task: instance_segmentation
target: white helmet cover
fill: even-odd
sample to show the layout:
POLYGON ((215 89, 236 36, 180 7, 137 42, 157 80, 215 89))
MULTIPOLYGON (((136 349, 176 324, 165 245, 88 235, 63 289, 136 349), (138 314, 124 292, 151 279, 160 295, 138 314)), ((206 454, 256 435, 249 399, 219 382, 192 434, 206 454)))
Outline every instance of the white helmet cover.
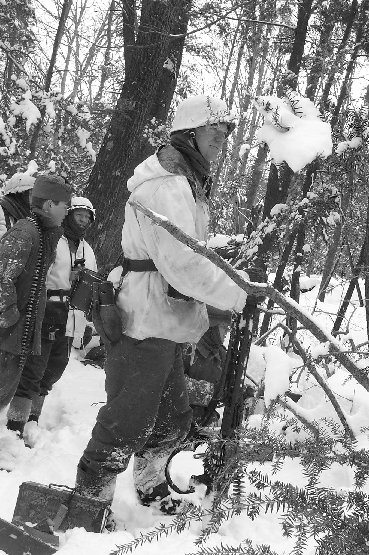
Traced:
POLYGON ((229 134, 234 129, 238 118, 233 110, 228 109, 226 102, 224 100, 204 95, 189 97, 179 104, 172 123, 171 133, 182 130, 186 130, 213 124, 224 123, 228 124, 229 134))
POLYGON ((74 196, 71 199, 71 204, 68 210, 68 213, 78 208, 87 210, 90 212, 93 222, 95 219, 95 210, 90 200, 84 197, 80 197, 74 196))

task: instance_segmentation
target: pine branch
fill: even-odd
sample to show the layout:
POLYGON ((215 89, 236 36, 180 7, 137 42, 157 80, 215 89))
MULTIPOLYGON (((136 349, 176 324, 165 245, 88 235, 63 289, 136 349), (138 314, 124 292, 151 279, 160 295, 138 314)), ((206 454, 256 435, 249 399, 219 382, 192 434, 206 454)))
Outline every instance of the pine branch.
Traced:
POLYGON ((155 529, 142 534, 142 533, 130 543, 117 546, 117 549, 111 552, 110 555, 124 555, 132 552, 137 548, 147 543, 151 543, 160 539, 164 536, 167 537, 173 533, 180 533, 190 526, 191 522, 196 521, 201 521, 204 513, 202 509, 191 504, 187 504, 180 513, 176 515, 172 522, 168 525, 161 523, 155 529))

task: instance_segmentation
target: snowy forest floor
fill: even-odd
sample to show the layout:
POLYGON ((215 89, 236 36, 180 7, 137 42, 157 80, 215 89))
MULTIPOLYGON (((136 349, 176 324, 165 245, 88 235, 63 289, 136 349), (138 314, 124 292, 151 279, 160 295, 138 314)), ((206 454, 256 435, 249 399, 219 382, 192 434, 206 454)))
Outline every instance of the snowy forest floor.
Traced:
MULTIPOLYGON (((73 487, 77 464, 87 442, 98 411, 105 398, 103 369, 80 363, 83 353, 73 350, 69 364, 62 378, 46 400, 38 428, 28 425, 28 431, 34 435, 35 448, 27 450, 21 442, 14 440, 14 434, 5 429, 5 414, 0 415, 0 464, 12 472, 0 471, 0 517, 11 521, 20 484, 25 481, 60 484, 73 487)), ((77 528, 60 535, 60 555, 108 555, 119 545, 128 543, 141 534, 145 534, 162 523, 169 524, 172 519, 138 503, 135 493, 130 465, 126 472, 119 476, 112 510, 117 521, 117 529, 114 533, 94 534, 77 528)), ((206 544, 208 548, 224 545, 236 547, 247 538, 258 544, 267 544, 280 555, 292 553, 294 541, 283 536, 279 521, 279 514, 261 514, 254 522, 243 514, 234 517, 222 525, 218 533, 212 535, 206 544)), ((174 533, 149 543, 145 543, 133 551, 138 555, 184 555, 198 553, 198 548, 194 543, 204 524, 195 521, 191 526, 180 534, 174 533)), ((352 381, 345 382, 346 377, 337 372, 331 378, 331 387, 335 388, 343 400, 343 408, 348 417, 360 417, 361 426, 369 426, 369 393, 356 395, 357 387, 352 381)), ((328 295, 324 304, 319 303, 315 315, 321 326, 330 331, 345 289, 336 281, 335 286, 328 295)), ((306 381, 299 386, 304 390, 300 404, 306 411, 313 410, 315 419, 332 412, 327 409, 328 402, 317 386, 306 381)), ((351 317, 349 335, 344 337, 357 345, 366 341, 365 309, 359 307, 356 292, 349 310, 351 317)), ((353 487, 353 473, 349 467, 336 465, 323 472, 321 480, 324 485, 338 489, 347 489, 353 487)), ((306 480, 298 458, 287 458, 281 470, 272 477, 302 487, 306 480)), ((193 459, 189 452, 177 456, 174 466, 174 475, 180 480, 186 481, 191 475, 200 473, 199 461, 193 459)), ((316 286, 311 292, 303 294, 301 305, 310 310, 316 300, 317 290, 316 286)), ((203 498, 202 487, 188 497, 194 503, 208 503, 203 498)), ((258 348, 254 348, 252 354, 253 366, 258 365, 260 358, 258 348)), ((313 555, 316 545, 311 540, 305 554, 313 555)), ((271 472, 271 463, 265 463, 262 467, 263 472, 271 472)), ((367 448, 365 437, 361 435, 361 447, 367 448)), ((305 347, 310 342, 314 350, 311 338, 305 338, 305 347)), ((361 356, 361 366, 365 365, 361 356)), ((368 486, 363 490, 369 492, 368 486)))

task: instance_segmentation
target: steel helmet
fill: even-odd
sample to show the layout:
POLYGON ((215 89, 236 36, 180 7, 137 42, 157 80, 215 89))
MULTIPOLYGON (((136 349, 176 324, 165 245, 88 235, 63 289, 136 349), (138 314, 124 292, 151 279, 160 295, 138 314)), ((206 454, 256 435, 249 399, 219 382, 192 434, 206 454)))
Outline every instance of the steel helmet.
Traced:
POLYGON ((84 209, 89 211, 93 222, 95 219, 95 210, 90 200, 84 197, 80 197, 74 196, 71 199, 71 203, 69 208, 68 209, 68 213, 76 209, 84 209))
POLYGON ((237 117, 233 110, 228 109, 226 102, 224 100, 204 95, 186 98, 177 108, 172 124, 171 133, 182 130, 186 130, 213 124, 222 123, 228 124, 228 132, 231 133, 235 128, 237 117))

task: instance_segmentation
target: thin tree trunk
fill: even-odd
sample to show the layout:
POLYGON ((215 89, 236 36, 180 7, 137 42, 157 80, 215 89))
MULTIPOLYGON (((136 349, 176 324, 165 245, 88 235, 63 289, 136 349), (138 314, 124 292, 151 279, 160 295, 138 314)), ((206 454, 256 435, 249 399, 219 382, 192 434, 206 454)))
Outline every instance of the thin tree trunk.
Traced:
POLYGON ((343 61, 343 53, 346 48, 356 17, 358 8, 358 0, 353 0, 351 7, 350 12, 347 19, 347 24, 341 41, 336 53, 335 60, 330 66, 326 83, 323 90, 323 93, 320 100, 320 104, 323 112, 328 110, 328 100, 331 88, 333 84, 336 77, 337 69, 343 61))
POLYGON ((335 0, 333 0, 325 7, 323 6, 321 10, 321 16, 323 19, 322 26, 319 38, 319 43, 316 50, 311 68, 307 76, 306 96, 313 102, 314 102, 319 81, 322 79, 325 64, 324 62, 327 57, 327 51, 331 42, 331 37, 336 21, 331 15, 332 7, 334 10, 334 4, 335 0))
MULTIPOLYGON (((66 22, 73 2, 73 0, 64 0, 64 1, 58 27, 54 42, 51 58, 45 80, 45 84, 44 88, 45 92, 49 92, 55 65, 57 54, 64 31, 66 22)), ((41 116, 36 125, 31 139, 29 151, 30 150, 29 158, 30 160, 34 159, 39 135, 45 117, 46 107, 42 107, 40 111, 41 116)))
POLYGON ((333 274, 337 258, 337 254, 341 241, 343 226, 343 221, 349 204, 350 192, 352 191, 354 178, 354 169, 352 166, 349 175, 349 182, 347 186, 344 182, 342 186, 344 190, 341 199, 341 211, 342 215, 340 221, 337 223, 334 231, 332 240, 329 246, 323 270, 318 296, 319 302, 324 302, 326 292, 333 274))
MULTIPOLYGON (((358 260, 353 272, 353 276, 350 282, 343 301, 339 309, 332 331, 333 336, 337 335, 339 331, 354 290, 357 284, 360 274, 364 271, 366 277, 368 270, 368 265, 369 257, 368 255, 369 247, 369 197, 368 196, 367 205, 367 214, 366 231, 364 240, 358 260)), ((368 314, 368 307, 366 307, 366 314, 368 314)))
MULTIPOLYGON (((313 0, 304 0, 299 3, 297 22, 294 41, 288 65, 289 72, 282 77, 279 87, 279 94, 283 93, 284 86, 288 85, 291 88, 296 88, 297 84, 298 75, 302 61, 306 39, 309 20, 311 16, 313 0), (291 73, 295 75, 294 79, 291 78, 291 73)), ((271 210, 275 205, 286 202, 293 175, 293 172, 285 162, 279 169, 272 163, 270 168, 264 204, 263 219, 269 218, 271 210)), ((263 263, 267 264, 275 239, 274 234, 267 234, 259 248, 258 257, 263 263)))
MULTIPOLYGON (((243 38, 238 52, 237 62, 232 84, 228 103, 228 107, 231 109, 233 105, 234 100, 234 96, 237 80, 238 82, 242 58, 243 57, 246 40, 247 39, 243 38)), ((228 141, 225 141, 222 147, 221 153, 213 179, 212 192, 212 196, 214 197, 218 188, 221 174, 226 156, 227 152, 227 145, 228 141)))
MULTIPOLYGON (((296 237, 297 233, 297 227, 290 235, 287 243, 284 249, 277 268, 273 286, 277 291, 282 291, 283 279, 284 272, 291 254, 296 237)), ((263 320, 260 331, 261 336, 265 334, 268 331, 272 316, 270 312, 274 306, 274 302, 272 299, 268 299, 267 306, 267 311, 264 315, 263 320)))
MULTIPOLYGON (((295 250, 294 257, 294 264, 291 282, 290 296, 294 301, 299 302, 300 294, 300 286, 301 268, 304 258, 303 247, 305 243, 306 231, 306 224, 303 218, 298 227, 295 250)), ((311 187, 312 182, 317 170, 319 162, 315 161, 308 165, 305 175, 302 194, 303 198, 307 198, 307 195, 311 187)), ((287 321, 287 326, 291 329, 292 333, 296 333, 297 329, 297 320, 291 317, 289 317, 287 321)))
POLYGON ((236 29, 235 30, 233 35, 232 42, 230 50, 228 57, 228 62, 226 66, 224 76, 222 82, 221 98, 224 99, 227 91, 228 77, 233 56, 237 38, 238 38, 241 22, 242 21, 238 20, 236 29))
POLYGON ((103 37, 104 31, 111 12, 109 8, 106 12, 98 30, 94 38, 93 43, 89 49, 87 54, 85 58, 81 64, 79 57, 79 40, 78 36, 76 42, 78 46, 76 50, 76 75, 74 83, 72 93, 68 96, 68 100, 74 101, 77 95, 79 90, 88 70, 89 69, 98 49, 100 46, 99 44, 103 37))
POLYGON ((79 28, 84 14, 87 6, 87 0, 80 6, 82 7, 77 18, 77 9, 76 7, 74 18, 75 23, 74 27, 73 34, 70 38, 69 36, 66 58, 65 59, 64 68, 62 72, 61 91, 62 95, 65 95, 66 82, 68 74, 69 66, 73 49, 73 45, 79 32, 79 28))
POLYGON ((111 62, 112 35, 112 29, 114 16, 115 6, 115 0, 112 0, 109 9, 109 13, 107 25, 107 43, 104 56, 104 64, 102 68, 100 82, 98 91, 95 96, 94 102, 99 102, 101 100, 106 82, 109 76, 109 66, 111 62))
POLYGON ((342 84, 340 93, 332 116, 331 125, 333 129, 335 128, 343 102, 346 100, 348 94, 349 86, 360 49, 362 48, 362 41, 365 35, 367 28, 367 24, 369 8, 369 0, 363 0, 363 1, 360 7, 359 20, 359 25, 356 34, 355 45, 346 69, 344 80, 342 84))
POLYGON ((257 192, 260 186, 260 182, 265 169, 266 160, 268 152, 266 147, 265 145, 259 146, 256 158, 253 167, 251 176, 247 190, 246 209, 247 214, 251 213, 251 211, 255 203, 257 192))

